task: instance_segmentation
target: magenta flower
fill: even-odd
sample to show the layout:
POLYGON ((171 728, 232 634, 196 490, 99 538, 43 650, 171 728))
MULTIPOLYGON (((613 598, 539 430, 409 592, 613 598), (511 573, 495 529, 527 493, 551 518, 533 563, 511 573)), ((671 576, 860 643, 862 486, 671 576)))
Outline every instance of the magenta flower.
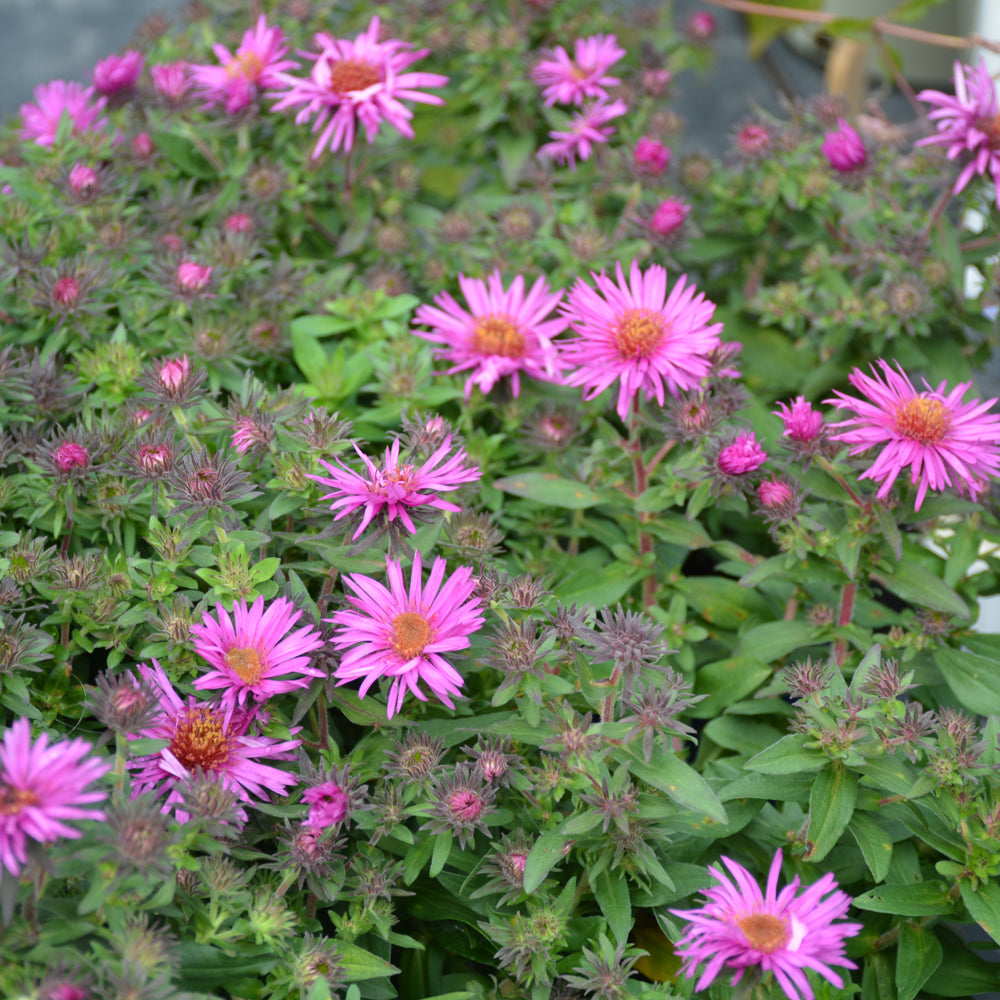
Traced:
POLYGON ((713 15, 706 11, 698 11, 691 14, 687 22, 687 31, 690 38, 697 42, 707 42, 714 36, 716 29, 716 21, 713 15))
POLYGON ((596 35, 575 40, 573 59, 562 46, 558 46, 532 69, 531 79, 544 88, 542 94, 546 107, 557 103, 581 105, 585 99, 603 100, 609 97, 605 88, 619 84, 620 79, 606 75, 607 70, 627 53, 619 46, 615 35, 596 35))
POLYGON ((437 699, 454 709, 452 698, 464 686, 462 677, 441 654, 469 648, 469 635, 480 628, 484 620, 479 601, 471 596, 476 586, 470 567, 461 567, 445 581, 445 559, 436 558, 426 585, 422 583, 420 552, 415 553, 409 585, 405 582, 400 562, 387 558, 388 589, 373 578, 353 573, 344 579, 353 594, 347 597, 354 610, 340 610, 330 620, 338 627, 331 643, 344 652, 334 675, 339 685, 361 679, 359 694, 363 698, 371 686, 383 676, 391 679, 386 717, 391 718, 399 711, 408 689, 421 701, 428 700, 419 684, 423 680, 437 699))
POLYGON ((823 415, 818 411, 814 410, 804 396, 798 396, 791 404, 779 403, 779 409, 771 412, 782 418, 784 425, 783 436, 802 444, 808 443, 816 439, 820 434, 823 424, 823 415))
POLYGON ((150 69, 150 73, 155 90, 167 103, 176 107, 183 103, 189 90, 194 86, 194 81, 191 76, 189 65, 183 61, 153 65, 150 69))
POLYGON ((322 831, 343 821, 351 805, 351 797, 337 782, 331 780, 319 784, 306 790, 303 794, 303 801, 311 806, 306 825, 315 831, 322 831))
POLYGON ((373 142, 384 120, 407 138, 413 138, 414 133, 409 123, 414 115, 402 101, 442 105, 444 99, 424 92, 419 88, 444 86, 449 78, 438 74, 406 71, 408 67, 428 54, 427 49, 413 51, 410 44, 400 40, 378 41, 380 22, 376 15, 367 29, 353 41, 336 39, 325 33, 317 33, 313 38, 321 50, 318 54, 301 53, 307 58, 315 60, 310 76, 304 80, 281 72, 278 82, 288 90, 276 95, 279 99, 272 110, 300 107, 295 120, 298 124, 316 116, 311 131, 320 133, 312 156, 314 160, 327 148, 334 152, 343 147, 347 152, 352 149, 358 125, 364 129, 367 141, 373 142))
POLYGON ((616 266, 617 283, 604 273, 591 275, 597 286, 596 291, 579 278, 562 309, 579 337, 560 343, 564 362, 581 367, 564 378, 564 384, 584 386, 584 399, 592 399, 620 379, 617 412, 624 421, 632 401, 642 390, 647 399, 655 397, 661 407, 665 401, 665 387, 673 395, 698 387, 711 370, 710 353, 719 346, 720 323, 708 325, 716 307, 682 277, 667 294, 667 271, 659 265, 650 265, 645 274, 633 260, 627 283, 620 262, 616 266))
POLYGON ((465 467, 466 452, 462 448, 446 459, 452 443, 450 434, 422 465, 400 464, 398 438, 386 449, 382 466, 378 466, 354 444, 355 450, 365 464, 367 477, 355 472, 342 463, 337 467, 320 458, 320 463, 330 472, 330 477, 312 475, 308 477, 323 485, 334 488, 320 499, 335 499, 330 506, 331 511, 339 511, 334 520, 362 511, 361 521, 352 538, 357 539, 372 520, 379 516, 388 523, 398 519, 409 533, 415 533, 417 529, 410 515, 410 510, 422 506, 455 512, 462 508, 439 497, 435 493, 455 490, 465 483, 476 481, 481 477, 478 466, 465 467))
POLYGON ((717 465, 720 471, 728 475, 742 475, 756 470, 767 460, 767 454, 755 440, 754 431, 740 433, 732 443, 722 448, 717 459, 717 465))
POLYGON ((94 68, 92 76, 94 89, 104 97, 125 97, 135 88, 144 66, 144 55, 136 50, 127 50, 122 56, 112 54, 97 63, 94 68))
POLYGON ((525 296, 523 276, 516 276, 508 289, 504 289, 499 272, 495 270, 486 281, 458 276, 459 283, 469 308, 468 312, 447 292, 435 296, 434 305, 422 305, 415 312, 415 322, 431 327, 431 331, 413 330, 417 336, 445 346, 435 351, 435 356, 453 363, 447 374, 472 370, 465 384, 465 399, 470 399, 473 386, 477 385, 487 394, 501 377, 510 375, 514 397, 519 394, 521 371, 541 381, 559 381, 561 371, 558 350, 551 340, 566 328, 568 322, 560 316, 546 319, 562 301, 563 292, 550 292, 546 279, 539 277, 525 296))
POLYGON ((74 441, 64 441, 55 448, 52 454, 52 459, 58 470, 63 473, 69 473, 76 468, 85 469, 90 465, 90 456, 86 447, 74 441))
POLYGON ((176 279, 178 288, 183 295, 195 295, 204 291, 209 284, 213 271, 213 267, 208 265, 201 265, 193 261, 185 260, 178 265, 176 271, 176 279))
POLYGON ((48 146, 54 143, 59 125, 64 115, 70 119, 73 134, 78 136, 84 133, 99 130, 107 124, 107 119, 98 118, 105 105, 104 97, 92 102, 94 91, 92 87, 85 88, 79 83, 56 80, 46 84, 42 84, 35 88, 34 94, 35 102, 23 104, 20 109, 23 124, 20 136, 26 140, 32 140, 39 145, 48 146))
POLYGON ((245 599, 233 603, 231 618, 221 603, 217 605, 215 618, 205 613, 201 623, 191 625, 196 653, 208 662, 213 669, 193 682, 198 690, 223 690, 221 706, 244 705, 249 694, 258 702, 307 686, 311 678, 326 676, 323 671, 310 665, 311 654, 324 644, 319 631, 308 624, 292 632, 292 627, 302 614, 287 598, 277 598, 267 606, 263 597, 258 597, 248 609, 245 599))
POLYGON ((691 210, 691 206, 678 199, 666 198, 651 214, 647 222, 647 226, 651 234, 662 239, 669 237, 679 230, 684 223, 691 210))
POLYGON ((919 510, 928 490, 939 492, 951 486, 977 497, 986 489, 986 480, 1000 472, 1000 415, 988 412, 997 399, 961 401, 972 383, 961 383, 947 393, 943 381, 934 389, 925 381, 925 391, 918 392, 897 363, 898 372, 880 358, 883 380, 872 367, 872 377, 855 368, 847 380, 867 398, 862 401, 838 391, 826 403, 854 413, 850 419, 831 425, 831 438, 850 444, 852 457, 876 446, 883 446, 871 467, 860 476, 879 482, 878 499, 886 497, 900 473, 909 466, 911 483, 917 487, 915 510, 919 510))
POLYGON ((93 748, 84 739, 74 739, 50 745, 44 732, 32 743, 30 720, 19 717, 6 731, 0 744, 0 867, 16 877, 28 859, 28 841, 46 844, 61 838, 79 838, 81 832, 67 825, 65 821, 105 819, 103 811, 81 807, 104 800, 108 796, 105 790, 86 791, 87 787, 110 769, 110 763, 94 757, 85 758, 93 748))
POLYGON ((247 730, 251 717, 231 702, 227 705, 199 702, 192 695, 183 701, 155 659, 152 668, 140 663, 139 673, 161 697, 162 717, 157 723, 140 731, 138 737, 168 740, 168 745, 158 752, 130 761, 128 766, 133 770, 133 799, 150 790, 159 795, 166 794, 163 812, 174 811, 179 822, 185 822, 191 817, 183 808, 183 787, 200 772, 213 775, 241 801, 268 800, 268 793, 283 795, 299 780, 296 776, 260 762, 259 758, 290 759, 301 741, 297 739, 282 741, 269 737, 248 735, 247 730))
POLYGON ((193 64, 187 67, 200 96, 204 98, 206 107, 210 108, 222 103, 227 114, 235 114, 248 108, 261 92, 279 85, 281 72, 300 67, 296 61, 281 58, 289 51, 281 27, 268 26, 265 15, 261 14, 254 28, 247 30, 235 55, 220 43, 212 46, 220 66, 193 64))
POLYGON ((867 160, 867 153, 864 144, 856 130, 844 118, 838 118, 838 131, 826 133, 821 149, 831 166, 840 173, 850 173, 863 167, 867 160))
POLYGON ((764 480, 758 485, 757 494, 761 504, 767 508, 782 507, 792 502, 794 497, 793 491, 786 481, 775 478, 764 480))
POLYGON ((851 897, 839 890, 832 874, 828 873, 797 895, 800 884, 798 876, 778 894, 777 887, 783 853, 778 849, 772 862, 764 894, 746 868, 726 857, 721 857, 731 877, 715 866, 707 869, 720 884, 704 891, 707 902, 698 910, 673 910, 669 911, 691 922, 675 946, 685 974, 691 977, 699 964, 707 963, 695 987, 696 992, 707 989, 724 967, 736 970, 731 984, 737 984, 748 967, 773 976, 789 1000, 813 1000, 814 992, 804 970, 814 970, 839 989, 843 987, 843 977, 830 967, 857 968, 844 954, 844 941, 862 930, 861 923, 834 922, 847 913, 851 897))
POLYGON ((629 110, 623 101, 618 100, 608 103, 602 100, 586 108, 571 118, 568 130, 550 131, 549 136, 553 141, 542 145, 536 155, 541 158, 550 158, 575 170, 577 158, 582 161, 589 159, 594 145, 605 144, 617 129, 607 123, 629 110))
POLYGON ((938 134, 918 140, 916 145, 935 144, 947 145, 947 159, 964 161, 952 191, 957 194, 965 188, 974 175, 990 174, 994 184, 997 207, 1000 208, 1000 110, 995 86, 985 62, 981 60, 978 66, 965 66, 957 60, 954 65, 955 96, 932 90, 924 90, 917 95, 918 99, 938 107, 928 113, 928 118, 935 121, 938 134))
POLYGON ((636 173, 651 176, 657 176, 663 173, 669 164, 671 157, 671 152, 664 144, 649 136, 643 136, 637 142, 633 152, 633 168, 636 173))

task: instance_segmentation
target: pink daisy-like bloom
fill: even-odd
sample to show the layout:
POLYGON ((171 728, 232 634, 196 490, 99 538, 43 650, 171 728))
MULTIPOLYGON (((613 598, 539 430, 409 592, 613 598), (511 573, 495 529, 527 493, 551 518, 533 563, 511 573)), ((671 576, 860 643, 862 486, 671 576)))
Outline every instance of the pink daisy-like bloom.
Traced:
POLYGON ((805 444, 813 441, 819 436, 823 425, 823 415, 818 411, 814 410, 804 396, 797 396, 791 404, 779 403, 779 409, 771 412, 782 418, 784 425, 783 436, 797 442, 805 444))
POLYGON ((740 433, 732 443, 721 449, 717 459, 717 463, 719 470, 727 475, 744 475, 757 469, 767 460, 767 454, 756 441, 754 431, 740 433))
POLYGON ((235 114, 245 109, 265 90, 274 88, 281 83, 280 74, 287 70, 296 69, 300 66, 295 60, 283 59, 289 49, 280 26, 268 26, 265 15, 261 14, 255 26, 245 32, 235 55, 220 43, 212 46, 220 66, 194 64, 188 65, 188 71, 208 109, 222 103, 227 114, 235 114))
POLYGON ((951 160, 964 160, 964 164, 956 180, 953 190, 956 194, 962 191, 975 175, 990 174, 994 183, 997 207, 1000 208, 1000 107, 995 86, 985 62, 981 60, 977 66, 968 66, 956 61, 954 65, 955 96, 932 90, 921 91, 917 96, 920 100, 938 107, 928 113, 928 118, 936 122, 937 134, 917 141, 916 145, 941 144, 947 146, 947 157, 951 160))
POLYGON ((487 394, 501 377, 510 376, 514 397, 519 395, 521 371, 541 381, 559 381, 561 369, 557 348, 551 340, 566 328, 568 322, 561 316, 546 319, 562 301, 563 293, 550 291, 547 281, 540 276, 525 295, 523 276, 516 276, 506 291, 499 273, 495 270, 486 281, 459 276, 458 281, 469 308, 465 309, 447 292, 435 296, 434 305, 421 305, 415 312, 415 323, 431 327, 431 331, 413 330, 417 336, 444 346, 435 351, 435 356, 453 363, 447 374, 471 370, 465 384, 465 399, 469 399, 474 385, 487 394))
POLYGON ((322 831, 343 821, 351 804, 351 797, 336 781, 327 781, 306 790, 303 794, 303 801, 311 806, 306 825, 315 831, 322 831))
POLYGON ((944 380, 934 389, 925 381, 925 390, 918 392, 897 362, 898 372, 881 358, 882 379, 873 366, 871 377, 856 367, 848 377, 849 382, 867 398, 861 400, 838 391, 826 403, 853 412, 852 418, 831 425, 831 438, 853 445, 849 453, 852 457, 879 445, 883 447, 871 467, 860 476, 880 483, 877 498, 887 496, 898 476, 909 466, 911 483, 918 487, 914 510, 919 510, 929 489, 939 493, 949 487, 968 492, 975 498, 985 490, 985 481, 1000 472, 1000 415, 988 412, 997 400, 962 402, 972 383, 960 383, 948 393, 944 380))
POLYGON ((179 822, 185 822, 191 817, 182 807, 184 785, 193 779, 198 771, 214 776, 242 802, 268 801, 269 793, 284 795, 299 780, 296 776, 260 762, 260 758, 291 759, 302 741, 295 739, 283 741, 268 737, 248 735, 247 730, 251 717, 230 701, 228 705, 200 702, 193 696, 181 699, 157 661, 151 667, 139 664, 139 673, 161 697, 162 716, 157 723, 140 731, 136 737, 168 740, 168 745, 158 752, 130 761, 128 765, 133 771, 133 799, 150 790, 166 797, 162 812, 174 811, 179 822))
POLYGON ((120 56, 113 54, 98 62, 93 69, 92 77, 95 90, 104 97, 122 97, 133 91, 143 70, 145 58, 143 54, 136 50, 128 50, 120 56))
POLYGON ((531 73, 532 80, 544 88, 542 94, 546 107, 557 103, 581 105, 585 99, 606 99, 610 96, 604 88, 620 84, 620 79, 606 75, 609 68, 627 54, 618 44, 615 35, 599 35, 575 39, 572 59, 562 46, 555 47, 546 58, 536 64, 531 73))
POLYGON ((409 101, 443 106, 444 99, 424 92, 419 88, 444 86, 449 81, 446 76, 424 72, 406 72, 409 66, 429 54, 429 49, 414 50, 408 42, 394 39, 379 42, 380 19, 374 16, 367 29, 353 40, 336 39, 325 33, 318 33, 313 37, 321 52, 300 54, 315 61, 308 78, 303 79, 283 73, 278 74, 280 86, 289 88, 279 95, 273 110, 300 107, 295 119, 297 125, 315 116, 311 132, 320 134, 311 158, 317 159, 326 148, 335 153, 340 148, 351 151, 359 124, 364 129, 367 141, 373 142, 384 120, 408 139, 415 135, 410 124, 413 114, 402 102, 409 101))
POLYGON ((671 159, 671 153, 668 147, 654 138, 647 136, 643 136, 637 142, 633 152, 633 168, 636 173, 652 176, 658 176, 665 171, 671 159))
POLYGON ((591 288, 580 278, 569 293, 567 305, 561 306, 578 338, 560 343, 564 362, 581 367, 564 378, 564 384, 584 386, 584 399, 592 399, 620 379, 617 413, 625 421, 630 404, 640 391, 663 406, 667 389, 675 397, 679 392, 697 388, 712 369, 711 353, 720 346, 719 336, 723 323, 709 324, 716 306, 682 276, 667 295, 667 271, 660 265, 651 265, 644 273, 634 260, 626 282, 620 261, 616 266, 616 282, 603 273, 591 275, 598 288, 591 288))
POLYGON ((71 121, 73 134, 77 135, 102 129, 108 120, 99 117, 105 105, 104 97, 92 101, 95 90, 91 87, 84 88, 80 83, 56 80, 37 86, 34 91, 35 103, 24 103, 20 109, 23 124, 20 135, 22 139, 34 141, 37 145, 48 146, 53 144, 62 118, 65 114, 71 121))
POLYGON ((723 855, 722 860, 729 874, 712 865, 708 870, 720 884, 703 891, 707 902, 697 910, 673 910, 669 911, 691 922, 676 945, 684 973, 690 977, 702 962, 707 963, 695 987, 696 992, 707 989, 724 967, 736 970, 731 984, 735 985, 749 967, 772 975, 789 1000, 813 1000, 815 994, 804 970, 813 970, 839 989, 843 987, 843 977, 831 967, 858 968, 845 954, 845 939, 856 935, 863 927, 857 922, 835 922, 847 913, 851 897, 839 890, 832 874, 828 873, 799 893, 800 881, 797 875, 779 894, 778 887, 783 852, 778 850, 771 865, 764 894, 747 869, 723 855))
POLYGON ((461 448, 453 455, 446 458, 451 447, 450 434, 421 466, 399 462, 400 442, 396 440, 386 449, 382 466, 378 466, 353 442, 355 450, 365 464, 367 475, 361 475, 342 463, 335 466, 321 459, 320 463, 330 472, 330 477, 310 475, 316 482, 334 489, 320 499, 334 499, 329 510, 338 512, 334 521, 363 509, 360 524, 351 539, 357 539, 372 520, 383 515, 388 523, 398 519, 410 533, 415 533, 417 529, 409 513, 410 509, 426 505, 439 510, 457 512, 461 507, 441 499, 436 493, 457 490, 461 485, 480 479, 479 466, 465 466, 466 452, 461 448))
POLYGON ((679 230, 683 225, 691 211, 691 206, 678 199, 666 198, 650 215, 647 222, 647 228, 652 235, 662 238, 669 237, 679 230))
POLYGON ((607 123, 627 112, 627 106, 621 99, 608 103, 602 100, 586 108, 572 117, 568 130, 551 130, 549 136, 553 141, 542 145, 536 155, 541 158, 551 158, 556 162, 568 166, 575 171, 577 158, 582 161, 589 159, 594 146, 607 143, 617 129, 607 123))
POLYGON ((309 624, 292 631, 292 627, 302 614, 287 598, 277 598, 267 605, 263 597, 258 597, 248 609, 245 599, 233 603, 232 618, 222 604, 217 604, 215 617, 205 613, 201 623, 191 625, 195 650, 214 669, 195 680, 194 687, 200 690, 223 690, 221 706, 244 705, 249 695, 258 702, 308 685, 311 679, 325 676, 323 671, 310 665, 311 654, 323 645, 320 632, 309 624))
POLYGON ((387 559, 388 589, 373 578, 357 574, 345 576, 345 583, 353 593, 347 597, 354 610, 340 610, 330 620, 338 627, 331 643, 344 652, 334 675, 339 685, 361 679, 359 694, 363 698, 371 686, 382 677, 391 678, 386 716, 391 719, 400 709, 408 689, 421 701, 428 700, 419 683, 425 682, 433 695, 451 709, 455 707, 452 698, 464 686, 462 677, 441 654, 469 648, 469 635, 479 629, 484 622, 479 600, 472 597, 476 585, 471 568, 461 567, 445 581, 445 559, 436 558, 427 583, 422 583, 420 552, 416 553, 408 586, 399 561, 387 559))
POLYGON ((76 739, 50 744, 45 733, 32 742, 30 720, 21 717, 7 729, 0 744, 0 867, 16 877, 28 860, 28 842, 33 841, 44 845, 61 838, 80 838, 81 832, 67 825, 67 821, 105 819, 102 810, 82 807, 105 800, 107 792, 101 789, 88 791, 86 787, 110 770, 110 763, 95 757, 87 757, 93 748, 84 739, 76 739))
POLYGON ((830 164, 837 172, 847 174, 861 169, 867 161, 867 151, 859 134, 844 118, 838 118, 838 130, 825 134, 821 150, 830 164))
POLYGON ((185 99, 188 92, 194 85, 188 63, 181 61, 153 65, 150 69, 150 73, 156 93, 169 104, 176 106, 180 105, 185 99))

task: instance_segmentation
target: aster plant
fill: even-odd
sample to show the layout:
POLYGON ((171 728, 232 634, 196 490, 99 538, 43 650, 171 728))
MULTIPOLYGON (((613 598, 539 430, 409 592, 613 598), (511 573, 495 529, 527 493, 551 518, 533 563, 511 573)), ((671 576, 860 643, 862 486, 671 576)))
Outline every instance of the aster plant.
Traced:
POLYGON ((404 16, 352 2, 229 4, 190 3, 174 24, 149 20, 130 50, 104 57, 83 80, 44 83, 0 141, 0 996, 287 998, 787 997, 913 1000, 997 991, 998 972, 955 927, 1000 927, 999 646, 984 600, 1000 592, 996 401, 978 372, 995 342, 995 93, 983 67, 958 67, 954 92, 918 94, 929 115, 902 126, 823 97, 793 100, 779 116, 747 108, 721 159, 692 150, 674 100, 712 63, 714 24, 704 10, 676 27, 665 9, 609 12, 589 1, 417 5, 404 16), (988 221, 972 233, 969 206, 988 221))

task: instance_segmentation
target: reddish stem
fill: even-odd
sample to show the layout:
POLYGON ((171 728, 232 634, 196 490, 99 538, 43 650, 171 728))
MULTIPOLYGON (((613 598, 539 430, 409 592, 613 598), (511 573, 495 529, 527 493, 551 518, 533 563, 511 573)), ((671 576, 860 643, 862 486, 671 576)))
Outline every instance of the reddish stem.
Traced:
MULTIPOLYGON (((847 582, 844 587, 842 594, 837 624, 841 626, 849 625, 852 621, 857 588, 857 584, 853 582, 847 582)), ((835 657, 838 667, 843 665, 846 659, 847 651, 847 644, 846 639, 838 639, 835 645, 835 657)))

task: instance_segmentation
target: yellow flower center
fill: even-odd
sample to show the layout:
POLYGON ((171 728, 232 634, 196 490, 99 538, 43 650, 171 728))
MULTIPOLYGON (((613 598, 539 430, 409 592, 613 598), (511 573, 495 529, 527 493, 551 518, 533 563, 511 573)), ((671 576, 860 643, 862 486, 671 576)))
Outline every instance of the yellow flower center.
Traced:
POLYGON ((177 723, 169 748, 180 763, 188 770, 199 768, 206 771, 217 771, 224 767, 231 755, 232 741, 218 714, 212 708, 191 708, 177 723))
POLYGON ((786 921, 774 915, 763 913, 753 913, 735 922, 743 933, 747 941, 754 949, 763 953, 772 953, 785 945, 789 939, 790 935, 786 921))
POLYGON ((38 796, 30 790, 18 788, 0 783, 0 816, 12 816, 18 814, 24 809, 39 802, 38 796))
POLYGON ((423 615, 417 612, 403 612, 394 617, 392 623, 392 646, 404 661, 411 660, 421 653, 431 637, 431 628, 429 623, 423 615))
POLYGON ((225 662, 227 667, 237 674, 244 683, 251 685, 257 684, 262 678, 264 671, 264 664, 260 652, 254 648, 240 648, 236 647, 228 650, 225 655, 225 662))
POLYGON ((951 422, 951 414, 941 401, 924 397, 916 397, 897 407, 894 416, 894 423, 896 431, 903 436, 925 445, 939 443, 948 432, 951 422))
POLYGON ((613 329, 615 343, 621 358, 625 360, 632 360, 649 357, 662 341, 667 331, 667 324, 660 314, 644 308, 628 310, 616 317, 616 323, 613 329))
POLYGON ((344 94, 365 89, 379 82, 381 77, 378 69, 367 63, 359 60, 348 59, 334 62, 329 67, 329 80, 327 84, 328 90, 336 94, 344 94))
POLYGON ((256 53, 252 51, 241 51, 226 65, 226 74, 230 79, 241 76, 248 81, 255 82, 259 79, 265 67, 264 60, 256 53))
POLYGON ((472 340, 474 349, 484 354, 506 357, 522 357, 525 349, 525 338, 517 325, 506 315, 490 315, 479 319, 473 331, 472 340))

